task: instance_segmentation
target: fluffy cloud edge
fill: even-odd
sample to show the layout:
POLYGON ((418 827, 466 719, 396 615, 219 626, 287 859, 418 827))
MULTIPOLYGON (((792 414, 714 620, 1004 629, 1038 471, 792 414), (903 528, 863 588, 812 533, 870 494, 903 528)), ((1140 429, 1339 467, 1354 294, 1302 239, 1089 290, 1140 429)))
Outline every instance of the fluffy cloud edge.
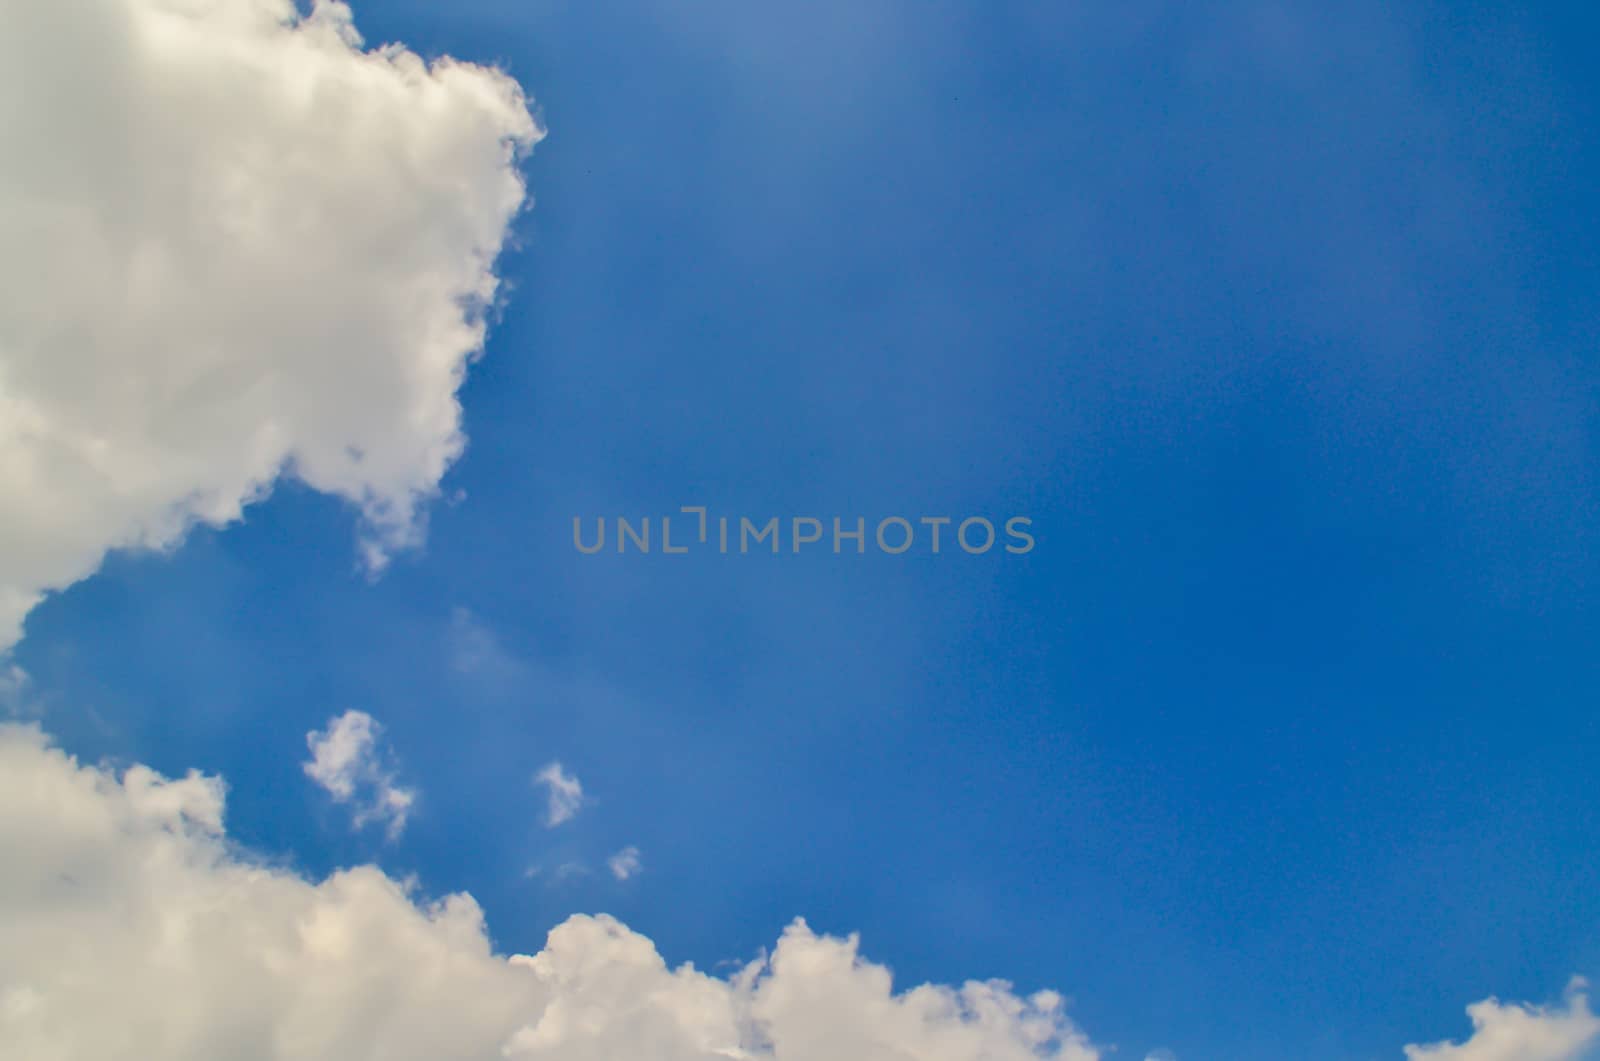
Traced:
MULTIPOLYGON (((173 780, 138 764, 121 771, 81 763, 56 747, 35 723, 0 723, 0 847, 12 856, 0 863, 0 1044, 0 1056, 67 1061, 124 1055, 190 1061, 225 1056, 242 1061, 422 1061, 515 1058, 586 1061, 645 1055, 657 1061, 1040 1061, 1095 1061, 1105 1056, 1066 1015, 1063 997, 1049 990, 1021 996, 1001 980, 896 990, 889 970, 860 956, 859 939, 818 935, 797 919, 769 954, 725 979, 665 963, 650 940, 605 915, 574 915, 551 931, 544 949, 533 955, 496 955, 479 904, 463 893, 428 902, 372 864, 346 869, 314 882, 257 856, 227 839, 224 781, 195 772, 173 780)), ((1600 1035, 1583 983, 1575 982, 1563 1007, 1537 1008, 1486 1000, 1469 1007, 1474 1032, 1466 1042, 1405 1047, 1409 1061, 1579 1061, 1600 1035)))
POLYGON ((1503 1002, 1493 997, 1468 1006, 1466 1011, 1473 1028, 1473 1036, 1461 1043, 1447 1042, 1405 1047, 1406 1061, 1576 1061, 1593 1057, 1600 1046, 1600 1020, 1590 1008, 1587 983, 1582 977, 1571 980, 1562 1005, 1545 1007, 1503 1002))
POLYGON ((201 1058, 408 1061, 511 1057, 571 1061, 647 1055, 656 1061, 806 1061, 920 1059, 931 1061, 1091 1061, 1101 1056, 1065 1015, 1061 997, 1049 991, 1022 997, 1001 981, 895 991, 888 970, 860 957, 858 939, 820 936, 796 920, 769 955, 726 980, 664 963, 651 942, 608 916, 573 916, 554 929, 539 954, 495 955, 478 904, 464 893, 429 903, 373 865, 359 866, 314 883, 241 849, 225 836, 225 784, 197 772, 172 780, 137 764, 123 771, 80 763, 60 750, 34 724, 0 724, 0 846, 17 856, 0 864, 0 1043, 0 1056, 64 1059, 138 1055, 181 1061, 201 1058))
POLYGON ((390 840, 397 839, 404 830, 418 796, 417 789, 401 785, 390 762, 392 758, 382 741, 383 726, 366 712, 350 710, 331 719, 325 728, 308 732, 305 739, 312 758, 302 764, 303 772, 336 802, 351 807, 354 827, 360 828, 370 823, 383 823, 390 840))
POLYGON ((501 70, 444 57, 428 62, 399 44, 366 49, 346 3, 318 0, 304 13, 290 0, 83 0, 82 5, 21 4, 0 40, 0 98, 21 102, 0 114, 8 164, 0 169, 0 652, 17 643, 27 614, 45 596, 93 574, 110 550, 175 547, 195 524, 227 525, 288 475, 354 506, 362 516, 361 555, 371 571, 424 539, 426 510, 465 445, 457 389, 486 341, 486 315, 500 288, 495 264, 528 193, 519 160, 545 135, 520 85, 501 70))

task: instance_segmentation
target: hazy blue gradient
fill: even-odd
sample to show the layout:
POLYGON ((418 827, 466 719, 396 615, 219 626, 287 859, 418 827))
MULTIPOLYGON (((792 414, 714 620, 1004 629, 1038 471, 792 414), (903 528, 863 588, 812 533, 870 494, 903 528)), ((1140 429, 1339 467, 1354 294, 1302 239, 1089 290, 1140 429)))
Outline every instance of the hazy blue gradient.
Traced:
POLYGON ((355 8, 366 37, 505 65, 535 95, 551 133, 528 166, 537 206, 519 225, 503 316, 462 394, 471 442, 421 552, 370 585, 356 570, 351 513, 288 487, 225 533, 200 533, 172 558, 126 557, 35 611, 17 656, 46 700, 48 725, 74 750, 226 773, 234 833, 316 871, 358 858, 481 898, 500 946, 527 950, 569 912, 607 910, 656 940, 669 961, 749 958, 797 913, 822 931, 853 931, 906 981, 996 976, 1069 994, 1075 1020, 1132 1061, 1161 1046, 1189 1059, 1399 1057, 1399 1044, 1464 1034, 1463 1004, 1484 997, 1552 999, 1572 973, 1600 974, 1597 477, 1600 82, 1588 5, 1304 3, 638 2, 368 0, 355 8), (653 515, 698 502, 735 515, 1030 515, 1039 546, 1028 556, 579 556, 571 545, 572 516, 653 515), (301 774, 305 733, 351 707, 376 715, 422 799, 400 843, 350 829, 301 774), (577 774, 596 801, 561 831, 545 830, 531 773, 554 758, 577 774), (632 843, 645 872, 618 884, 602 860, 632 843))

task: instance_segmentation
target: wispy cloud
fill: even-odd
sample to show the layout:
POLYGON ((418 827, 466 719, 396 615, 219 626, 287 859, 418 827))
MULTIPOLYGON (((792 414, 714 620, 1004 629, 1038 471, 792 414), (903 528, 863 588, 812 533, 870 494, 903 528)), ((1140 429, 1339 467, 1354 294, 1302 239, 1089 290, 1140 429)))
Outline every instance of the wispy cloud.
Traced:
POLYGON ((626 881, 639 874, 642 870, 642 861, 639 849, 635 846, 630 845, 617 852, 608 859, 607 866, 614 877, 619 881, 626 881))
POLYGON ((313 758, 302 765, 305 773, 332 796, 335 802, 352 806, 354 825, 359 828, 374 822, 384 822, 390 839, 397 838, 403 831, 416 798, 416 791, 398 784, 387 753, 380 746, 382 727, 367 713, 351 710, 330 721, 325 729, 307 733, 306 741, 313 758))
POLYGON ((503 645, 499 635, 470 609, 458 606, 452 610, 446 643, 451 667, 457 673, 498 690, 515 688, 532 678, 531 668, 503 645))
POLYGON ((559 762, 550 762, 534 776, 534 783, 547 789, 546 825, 552 829, 572 819, 583 805, 585 798, 581 783, 577 777, 567 773, 559 762))

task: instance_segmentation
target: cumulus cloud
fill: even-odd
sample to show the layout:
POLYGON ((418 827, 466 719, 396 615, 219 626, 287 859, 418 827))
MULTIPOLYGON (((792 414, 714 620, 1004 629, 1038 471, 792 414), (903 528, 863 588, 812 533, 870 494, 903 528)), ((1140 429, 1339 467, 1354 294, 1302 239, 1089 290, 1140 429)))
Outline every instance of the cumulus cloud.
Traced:
POLYGON ((546 826, 554 828, 572 819, 585 801, 581 784, 577 778, 567 773, 559 762, 552 762, 544 767, 535 775, 534 782, 547 790, 546 826))
POLYGON ((1048 992, 1023 997, 998 982, 894 991, 889 971, 860 957, 856 940, 819 936, 797 921, 770 954, 727 979, 666 965, 650 941, 608 917, 575 917, 554 929, 539 954, 506 958, 493 953, 478 904, 464 894, 426 903, 375 867, 356 867, 315 883, 253 858, 225 838, 223 783, 197 774, 170 780, 138 765, 121 774, 80 764, 49 745, 36 728, 8 724, 0 731, 0 933, 0 1058, 99 1061, 107 1057, 145 1057, 173 1061, 490 1061, 507 1056, 545 1061, 731 1061, 1091 1061, 1100 1056, 1065 1015, 1060 997, 1048 992))
POLYGON ((607 864, 612 875, 619 881, 627 881, 642 871, 642 861, 641 854, 638 848, 630 845, 617 852, 608 859, 607 864))
POLYGON ((1407 1061, 1576 1061, 1589 1056, 1600 1043, 1600 1022, 1589 1006, 1585 982, 1578 978, 1570 985, 1564 1007, 1534 1007, 1504 1003, 1492 998, 1466 1007, 1474 1030, 1467 1042, 1406 1046, 1407 1061))
POLYGON ((0 651, 18 639, 24 616, 44 593, 90 575, 110 548, 173 546, 193 524, 227 524, 285 473, 360 508, 364 556, 373 567, 420 539, 422 508, 463 446, 456 390, 485 337, 484 310, 496 296, 495 260, 525 193, 515 162, 541 135, 518 84, 501 72, 444 58, 430 64, 398 45, 365 50, 345 4, 321 0, 303 17, 290 0, 78 0, 7 5, 0 61, 0 651))
POLYGON ((416 799, 416 791, 399 785, 388 754, 380 745, 382 726, 368 714, 358 711, 348 711, 329 722, 325 729, 308 733, 305 740, 313 758, 303 764, 303 770, 337 802, 351 806, 357 828, 373 822, 385 822, 390 839, 399 837, 404 828, 416 799))

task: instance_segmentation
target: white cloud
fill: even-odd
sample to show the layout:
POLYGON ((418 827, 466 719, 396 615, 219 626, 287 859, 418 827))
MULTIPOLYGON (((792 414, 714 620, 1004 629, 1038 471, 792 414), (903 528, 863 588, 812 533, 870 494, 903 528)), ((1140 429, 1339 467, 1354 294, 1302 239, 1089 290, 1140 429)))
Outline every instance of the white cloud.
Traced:
POLYGON ((482 311, 497 292, 493 264, 525 193, 514 159, 540 136, 518 85, 502 73, 444 58, 430 65, 399 46, 363 51, 346 6, 324 0, 302 19, 290 0, 84 0, 8 5, 0 47, 0 409, 0 651, 19 637, 22 619, 44 593, 92 574, 109 548, 172 546, 194 523, 226 524, 285 473, 358 506, 364 517, 363 553, 372 565, 420 539, 422 507, 463 445, 456 389, 484 338, 482 311))
POLYGON ((1099 1056, 1064 1015, 1058 995, 1021 997, 999 982, 894 993, 888 970, 859 958, 856 940, 818 936, 797 921, 770 955, 727 980, 665 964, 650 941, 607 917, 574 917, 555 929, 538 955, 505 958, 493 954, 478 905, 464 894, 425 904, 376 867, 358 867, 314 883, 254 859, 225 839, 223 784, 196 774, 170 781, 140 766, 121 774, 79 764, 49 746, 36 728, 0 725, 0 922, 0 1059, 74 1061, 141 1056, 169 1061, 494 1061, 505 1056, 542 1061, 730 1061, 1038 1061, 1089 1061, 1099 1056))
POLYGON ((619 881, 627 881, 642 871, 642 862, 640 850, 635 846, 628 846, 617 852, 608 859, 607 865, 613 876, 619 881))
MULTIPOLYGON (((224 835, 224 784, 197 774, 170 781, 139 765, 121 774, 82 765, 51 747, 35 726, 0 725, 0 921, 0 1061, 91 1061, 124 1056, 179 1061, 491 1061, 504 1057, 544 1061, 838 1061, 1093 1061, 1103 1056, 1064 1014, 1061 996, 1049 991, 1023 997, 999 981, 894 992, 890 972, 860 957, 857 940, 819 936, 796 921, 770 954, 727 979, 666 965, 649 940, 606 916, 576 916, 554 929, 539 954, 506 958, 493 953, 479 907, 465 894, 428 904, 374 866, 356 867, 315 883, 244 853, 224 835)), ((1489 1000, 1469 1007, 1475 1033, 1466 1043, 1406 1047, 1408 1061, 1577 1061, 1600 1040, 1600 1025, 1577 981, 1562 1007, 1532 1008, 1489 1000)))
POLYGON ((585 801, 581 784, 576 777, 566 773, 559 762, 553 762, 544 766, 534 778, 535 784, 544 786, 547 790, 546 826, 554 828, 572 819, 585 801))
POLYGON ((372 822, 384 822, 391 840, 403 831, 416 798, 416 790, 400 786, 388 761, 389 757, 380 746, 382 727, 368 714, 358 711, 348 711, 329 722, 327 729, 308 733, 305 740, 313 758, 302 765, 305 773, 329 793, 335 802, 351 805, 357 828, 372 822))
MULTIPOLYGON (((9 5, 0 39, 0 524, 0 652, 13 643, 40 596, 91 574, 110 548, 174 546, 194 523, 227 524, 285 473, 360 508, 369 566, 421 540, 423 509, 463 446, 456 390, 484 339, 483 311, 497 291, 494 263, 525 193, 514 159, 540 137, 519 87, 503 73, 446 59, 430 65, 399 46, 365 52, 345 4, 322 0, 303 18, 290 0, 78 0, 9 5)), ((998 981, 894 992, 889 970, 861 959, 856 939, 822 938, 797 921, 767 958, 728 980, 665 964, 650 941, 605 916, 570 918, 534 957, 494 955, 477 904, 465 894, 419 904, 410 887, 367 865, 312 882, 241 853, 223 834, 224 784, 197 774, 170 781, 139 765, 121 774, 76 764, 30 727, 1 725, 0 742, 0 1059, 210 1061, 477 1061, 509 1056, 548 1061, 726 1061, 1090 1061, 1098 1056, 1049 991, 1024 997, 998 981)), ((1600 1022, 1578 984, 1559 1008, 1484 1001, 1468 1007, 1474 1033, 1466 1042, 1405 1047, 1409 1061, 1574 1061, 1600 1042, 1600 1022)), ((363 820, 402 830, 414 798, 384 762, 371 716, 351 711, 310 735, 306 773, 363 820)), ((553 762, 541 772, 552 827, 572 818, 584 801, 581 784, 553 762)), ((27 677, 8 663, 0 674, 0 709, 18 711, 27 677)), ((494 642, 466 641, 462 669, 484 670, 494 642)), ((619 880, 639 871, 636 848, 608 860, 619 880)))
POLYGON ((1474 1030, 1471 1038, 1462 1044, 1446 1043, 1406 1046, 1407 1061, 1576 1061, 1589 1055, 1600 1043, 1600 1019, 1592 1012, 1585 992, 1586 984, 1581 979, 1573 981, 1563 1007, 1534 1007, 1504 1003, 1492 998, 1466 1007, 1474 1030))

